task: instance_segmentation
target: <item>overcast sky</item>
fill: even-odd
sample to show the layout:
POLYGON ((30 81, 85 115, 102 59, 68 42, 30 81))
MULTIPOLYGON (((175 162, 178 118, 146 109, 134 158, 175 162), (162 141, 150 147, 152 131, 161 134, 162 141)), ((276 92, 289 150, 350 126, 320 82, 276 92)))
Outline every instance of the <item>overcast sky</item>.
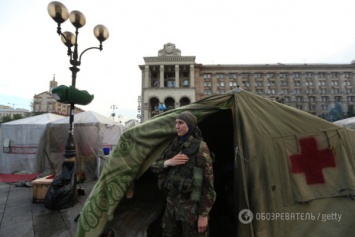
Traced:
MULTIPOLYGON (((143 56, 157 56, 158 51, 168 42, 174 43, 183 56, 196 56, 196 62, 203 64, 244 64, 309 63, 351 63, 355 58, 355 0, 349 0, 173 0, 65 0, 61 1, 68 9, 81 11, 86 16, 86 25, 79 30, 79 53, 89 47, 98 46, 98 42, 92 32, 97 23, 105 25, 110 30, 110 37, 103 45, 103 51, 95 50, 88 51, 83 55, 80 70, 77 75, 76 85, 78 89, 87 91, 96 96, 88 106, 78 106, 86 110, 91 110, 109 117, 112 112, 111 105, 117 105, 116 114, 122 115, 124 121, 136 117, 139 97, 141 90, 141 73, 138 66, 144 64, 143 56)), ((54 76, 60 85, 71 85, 70 64, 66 49, 56 32, 56 24, 50 17, 47 11, 47 5, 52 1, 40 0, 0 0, 0 104, 29 109, 34 95, 49 90, 49 82, 54 76)), ((69 20, 61 25, 63 31, 75 31, 69 20)))

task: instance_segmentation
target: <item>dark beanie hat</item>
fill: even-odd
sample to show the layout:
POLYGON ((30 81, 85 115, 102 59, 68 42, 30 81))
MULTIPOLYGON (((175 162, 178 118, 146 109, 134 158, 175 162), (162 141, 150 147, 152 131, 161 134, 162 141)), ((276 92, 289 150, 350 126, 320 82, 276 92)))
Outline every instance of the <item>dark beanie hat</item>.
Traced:
POLYGON ((185 111, 177 115, 176 119, 178 119, 182 120, 188 124, 192 125, 196 125, 197 124, 197 120, 196 116, 192 114, 192 113, 188 111, 185 111))

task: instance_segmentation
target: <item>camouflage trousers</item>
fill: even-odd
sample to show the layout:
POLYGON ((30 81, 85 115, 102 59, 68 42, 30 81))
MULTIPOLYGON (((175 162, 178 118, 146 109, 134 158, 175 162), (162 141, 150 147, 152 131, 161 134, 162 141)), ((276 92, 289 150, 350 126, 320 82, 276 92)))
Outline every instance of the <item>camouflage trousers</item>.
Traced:
POLYGON ((176 220, 175 214, 174 211, 169 211, 168 208, 165 211, 162 221, 162 223, 163 237, 208 237, 209 235, 208 227, 206 231, 202 233, 198 233, 197 225, 197 221, 192 222, 176 220))

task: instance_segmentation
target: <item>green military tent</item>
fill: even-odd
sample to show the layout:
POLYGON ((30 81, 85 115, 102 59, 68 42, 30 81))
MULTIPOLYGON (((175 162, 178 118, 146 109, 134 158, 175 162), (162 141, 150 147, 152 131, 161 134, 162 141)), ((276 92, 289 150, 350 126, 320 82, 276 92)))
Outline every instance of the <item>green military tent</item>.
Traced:
POLYGON ((355 210, 355 172, 355 132, 328 122, 303 111, 272 101, 242 90, 237 89, 226 94, 212 96, 183 107, 168 111, 124 132, 115 148, 106 162, 102 173, 89 196, 82 210, 76 232, 76 236, 99 236, 108 225, 119 226, 117 236, 155 236, 152 225, 160 222, 162 206, 157 204, 163 200, 147 181, 156 181, 149 173, 149 167, 163 150, 175 134, 174 126, 176 114, 188 110, 197 116, 202 133, 211 150, 215 153, 214 171, 217 199, 210 216, 210 224, 211 236, 278 236, 282 237, 329 236, 347 236, 351 233, 355 233, 355 227, 353 223, 355 210), (134 197, 129 200, 125 195, 132 182, 136 183, 134 197), (143 212, 143 208, 149 208, 149 201, 153 210, 143 212))

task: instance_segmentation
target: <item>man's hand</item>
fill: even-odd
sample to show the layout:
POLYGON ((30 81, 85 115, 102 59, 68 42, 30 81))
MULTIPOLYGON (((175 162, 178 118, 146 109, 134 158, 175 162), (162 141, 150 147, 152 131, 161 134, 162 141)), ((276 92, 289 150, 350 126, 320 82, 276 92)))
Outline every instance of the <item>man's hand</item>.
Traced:
POLYGON ((201 233, 205 232, 208 226, 208 216, 203 216, 199 215, 198 220, 198 232, 201 233))

